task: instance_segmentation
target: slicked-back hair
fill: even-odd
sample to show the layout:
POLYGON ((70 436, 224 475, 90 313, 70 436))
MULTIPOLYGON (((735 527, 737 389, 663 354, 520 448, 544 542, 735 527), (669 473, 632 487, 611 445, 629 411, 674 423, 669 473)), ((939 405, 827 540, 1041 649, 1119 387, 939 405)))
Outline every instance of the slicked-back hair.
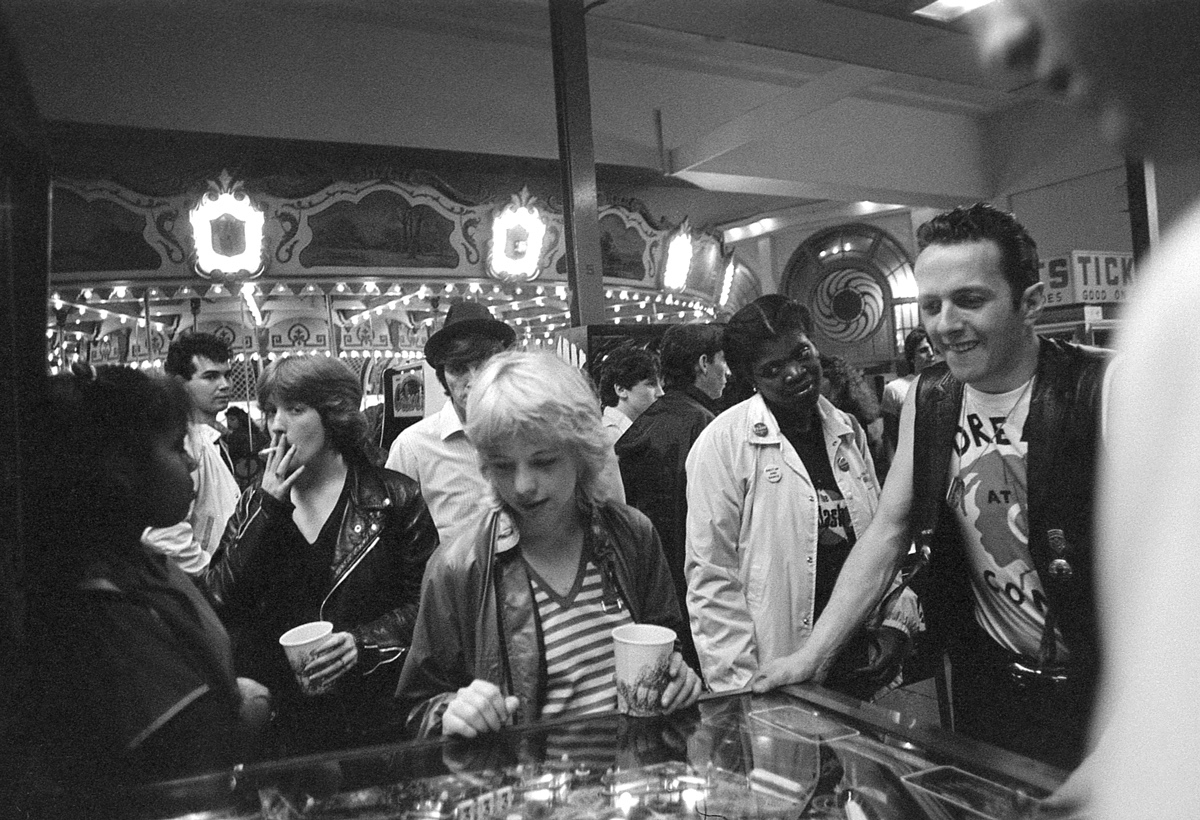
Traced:
POLYGON ((698 359, 703 355, 711 358, 723 350, 724 338, 724 328, 721 324, 690 323, 670 326, 663 336, 660 347, 660 364, 665 390, 681 390, 696 383, 698 359))
POLYGON ((659 381, 660 375, 659 360, 657 354, 649 350, 629 344, 618 347, 608 352, 601 364, 600 373, 600 395, 602 406, 608 407, 617 405, 620 401, 615 388, 620 387, 627 390, 645 380, 659 381))
POLYGON ((1037 246, 1022 224, 1010 213, 984 203, 977 203, 970 206, 963 206, 939 214, 920 226, 917 232, 918 249, 924 251, 929 245, 951 245, 990 240, 997 245, 1001 256, 1001 271, 1009 285, 1014 308, 1018 308, 1025 290, 1039 281, 1037 246))
POLYGON ((264 371, 257 382, 258 402, 264 416, 268 416, 281 405, 293 402, 307 405, 317 411, 334 448, 351 462, 359 463, 368 459, 368 425, 360 409, 363 393, 359 377, 342 360, 324 356, 294 356, 275 360, 264 371))
POLYGON ((597 501, 600 474, 611 446, 602 426, 598 398, 589 380, 581 371, 554 354, 542 352, 509 351, 495 355, 475 377, 468 397, 466 433, 480 454, 481 471, 488 477, 487 455, 502 449, 516 439, 532 440, 561 446, 573 457, 577 472, 576 496, 584 507, 597 501))
POLYGON ((178 337, 171 341, 164 364, 164 372, 179 377, 188 382, 193 377, 196 369, 192 357, 199 356, 205 357, 216 363, 225 363, 231 359, 231 349, 227 342, 211 333, 193 333, 178 337))
POLYGON ((750 385, 754 382, 753 365, 765 345, 798 330, 807 336, 811 335, 813 325, 810 311, 806 306, 781 294, 770 294, 761 297, 740 309, 729 321, 724 331, 724 349, 726 362, 735 378, 750 385))

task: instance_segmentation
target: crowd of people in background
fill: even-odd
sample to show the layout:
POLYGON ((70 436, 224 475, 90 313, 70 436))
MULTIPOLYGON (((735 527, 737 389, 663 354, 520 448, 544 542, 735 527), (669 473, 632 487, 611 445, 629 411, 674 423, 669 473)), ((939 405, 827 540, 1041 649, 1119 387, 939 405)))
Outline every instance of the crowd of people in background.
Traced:
MULTIPOLYGON (((229 350, 201 333, 177 339, 166 381, 111 368, 60 377, 62 442, 90 441, 62 463, 81 475, 112 475, 111 491, 72 540, 58 540, 46 601, 80 598, 68 619, 55 608, 40 611, 47 634, 73 633, 57 661, 96 666, 136 706, 116 726, 97 722, 86 748, 120 768, 114 781, 184 772, 253 754, 294 754, 429 734, 479 735, 515 723, 612 710, 616 698, 611 630, 627 622, 669 626, 678 637, 661 706, 670 712, 693 704, 703 688, 722 693, 813 679, 866 700, 904 682, 904 663, 919 640, 952 659, 956 729, 1067 767, 1080 761, 1096 682, 1095 604, 1090 595, 1090 516, 1105 357, 1071 345, 1039 341, 1033 327, 1043 303, 1034 242, 1010 214, 977 204, 942 214, 920 228, 916 270, 924 332, 905 341, 914 377, 903 399, 892 474, 882 483, 875 456, 883 457, 881 406, 857 368, 816 348, 809 309, 782 294, 759 297, 722 324, 672 325, 651 348, 629 343, 606 353, 595 381, 557 356, 510 351, 516 333, 475 302, 456 302, 424 351, 448 399, 442 410, 400 432, 385 455, 369 432, 360 378, 337 358, 279 358, 261 371, 256 392, 267 430, 256 442, 249 419, 226 414, 262 469, 239 496, 231 449, 214 424, 229 402, 229 350), (298 673, 278 642, 282 632, 312 620, 333 625, 298 673), (119 656, 142 630, 155 638, 138 649, 154 656, 126 681, 114 656, 89 654, 95 641, 119 656), (934 548, 924 587, 903 581, 905 558, 917 542, 934 548), (1043 690, 1016 684, 1015 668, 1066 681, 1043 690), (152 463, 172 480, 150 481, 129 460, 152 463), (731 384, 749 386, 749 397, 720 409, 731 384), (133 420, 123 392, 158 396, 141 402, 133 420), (137 431, 139 447, 108 448, 137 431), (124 640, 107 642, 103 630, 120 628, 124 640), (930 347, 946 361, 925 367, 930 347)), ((38 701, 61 706, 44 721, 79 720, 98 705, 47 677, 38 701)), ((52 515, 45 533, 63 529, 52 515)))
MULTIPOLYGON (((1196 505, 1174 481, 1195 459, 1166 458, 1172 481, 1150 481, 1166 457, 1144 440, 1163 426, 1145 422, 1193 406, 1195 391, 1159 374, 1195 344, 1191 325, 1158 334, 1177 300, 1154 276, 1126 336, 1133 376, 1121 388, 1105 352, 1036 335, 1045 297, 1034 240, 1011 214, 980 203, 941 213, 919 228, 915 270, 921 326, 904 340, 905 373, 876 397, 850 363, 817 350, 808 308, 782 295, 761 296, 722 325, 671 326, 653 350, 632 344, 606 355, 596 388, 582 372, 553 355, 510 351, 516 333, 477 303, 457 302, 424 351, 449 399, 442 411, 403 431, 385 455, 368 436, 359 377, 335 358, 284 358, 264 368, 256 388, 265 434, 243 413, 227 413, 228 441, 214 425, 229 403, 229 348, 200 333, 174 341, 163 379, 130 369, 82 367, 53 379, 42 434, 48 448, 31 488, 31 711, 17 726, 28 791, 87 807, 94 784, 145 781, 274 754, 433 734, 479 735, 516 723, 614 708, 610 630, 628 622, 670 626, 679 637, 661 707, 668 712, 691 706, 701 693, 839 680, 846 653, 868 639, 874 650, 852 669, 865 697, 900 682, 914 643, 950 658, 954 730, 1067 768, 1078 766, 1088 750, 1088 727, 1108 722, 1096 695, 1106 663, 1113 725, 1082 772, 1134 766, 1144 698, 1161 698, 1173 717, 1194 723, 1188 676, 1124 677, 1139 638, 1163 648, 1153 612, 1169 612, 1190 629, 1194 604, 1163 573, 1187 578, 1175 528, 1194 517, 1196 505), (1131 638, 1096 597, 1114 594, 1121 551, 1134 543, 1121 493, 1140 492, 1137 522, 1158 521, 1148 544, 1166 556, 1140 564, 1170 592, 1166 606, 1133 613, 1131 638), (298 676, 277 641, 286 628, 317 619, 334 625, 298 676), (1109 501, 1104 534, 1092 523, 1101 490, 1109 501), (1112 438, 1115 453, 1103 463, 1101 444, 1112 438), (903 572, 914 554, 923 573, 903 572)), ((1007 2, 984 40, 1003 63, 1059 78, 1055 68, 1092 71, 1119 90, 1128 65, 1105 74, 1095 50, 1071 49, 1072 38, 1118 29, 1171 39, 1153 23, 1168 7, 1196 23, 1194 7, 1165 0, 1118 13, 1092 0, 1072 0, 1051 10, 1007 2)), ((1113 91, 1120 137, 1160 145, 1137 117, 1164 123, 1151 100, 1113 91)), ((1098 791, 1105 816, 1117 817, 1128 800, 1101 775, 1075 782, 1076 798, 1098 791)), ((1183 786, 1190 760, 1171 752, 1165 776, 1183 786)), ((1195 241, 1185 235, 1168 250, 1187 264, 1195 241)))

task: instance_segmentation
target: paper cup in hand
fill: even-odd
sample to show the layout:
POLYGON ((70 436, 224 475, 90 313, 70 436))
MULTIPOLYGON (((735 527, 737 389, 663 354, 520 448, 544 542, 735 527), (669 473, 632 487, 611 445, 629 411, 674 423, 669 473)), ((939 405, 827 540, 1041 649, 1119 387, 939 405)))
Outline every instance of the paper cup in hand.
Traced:
POLYGON ((332 685, 332 681, 323 686, 314 686, 303 672, 314 651, 333 632, 333 624, 324 620, 306 623, 290 629, 280 637, 279 641, 285 652, 301 689, 306 695, 315 695, 325 693, 332 685))
POLYGON ((674 648, 675 632, 669 628, 646 624, 628 624, 613 629, 616 686, 619 711, 632 716, 652 716, 664 713, 661 701, 663 693, 670 681, 669 667, 674 648))

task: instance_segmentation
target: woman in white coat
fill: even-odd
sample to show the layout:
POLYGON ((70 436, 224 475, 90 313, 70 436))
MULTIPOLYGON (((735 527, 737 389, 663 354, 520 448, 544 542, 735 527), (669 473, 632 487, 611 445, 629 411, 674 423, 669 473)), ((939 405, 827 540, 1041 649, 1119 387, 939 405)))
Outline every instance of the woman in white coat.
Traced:
MULTIPOLYGON (((760 666, 800 649, 829 597, 841 565, 877 508, 879 487, 865 432, 857 422, 820 395, 821 369, 818 350, 809 337, 812 319, 806 307, 781 295, 766 295, 740 310, 725 327, 725 357, 736 379, 754 384, 756 394, 726 411, 707 427, 693 446, 687 461, 687 523, 686 570, 691 627, 707 686, 718 692, 747 686, 760 666)), ((901 656, 911 633, 920 627, 914 595, 907 590, 885 612, 882 631, 889 656, 901 656)))

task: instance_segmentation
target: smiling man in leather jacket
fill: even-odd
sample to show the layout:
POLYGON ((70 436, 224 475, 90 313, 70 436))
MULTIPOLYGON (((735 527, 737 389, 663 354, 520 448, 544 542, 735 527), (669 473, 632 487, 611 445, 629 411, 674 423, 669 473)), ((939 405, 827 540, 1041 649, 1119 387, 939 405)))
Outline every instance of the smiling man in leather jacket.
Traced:
POLYGON ((932 546, 923 599, 931 649, 946 649, 951 661, 955 730, 1067 768, 1082 759, 1100 659, 1092 581, 1093 504, 1106 355, 1094 349, 1039 339, 1033 328, 1045 302, 1034 242, 1013 216, 981 203, 940 214, 918 230, 919 254, 915 267, 921 320, 945 362, 926 369, 906 399, 901 418, 900 446, 874 519, 847 559, 834 592, 807 646, 762 670, 755 689, 824 677, 840 646, 882 594, 912 542, 919 539, 932 546))

